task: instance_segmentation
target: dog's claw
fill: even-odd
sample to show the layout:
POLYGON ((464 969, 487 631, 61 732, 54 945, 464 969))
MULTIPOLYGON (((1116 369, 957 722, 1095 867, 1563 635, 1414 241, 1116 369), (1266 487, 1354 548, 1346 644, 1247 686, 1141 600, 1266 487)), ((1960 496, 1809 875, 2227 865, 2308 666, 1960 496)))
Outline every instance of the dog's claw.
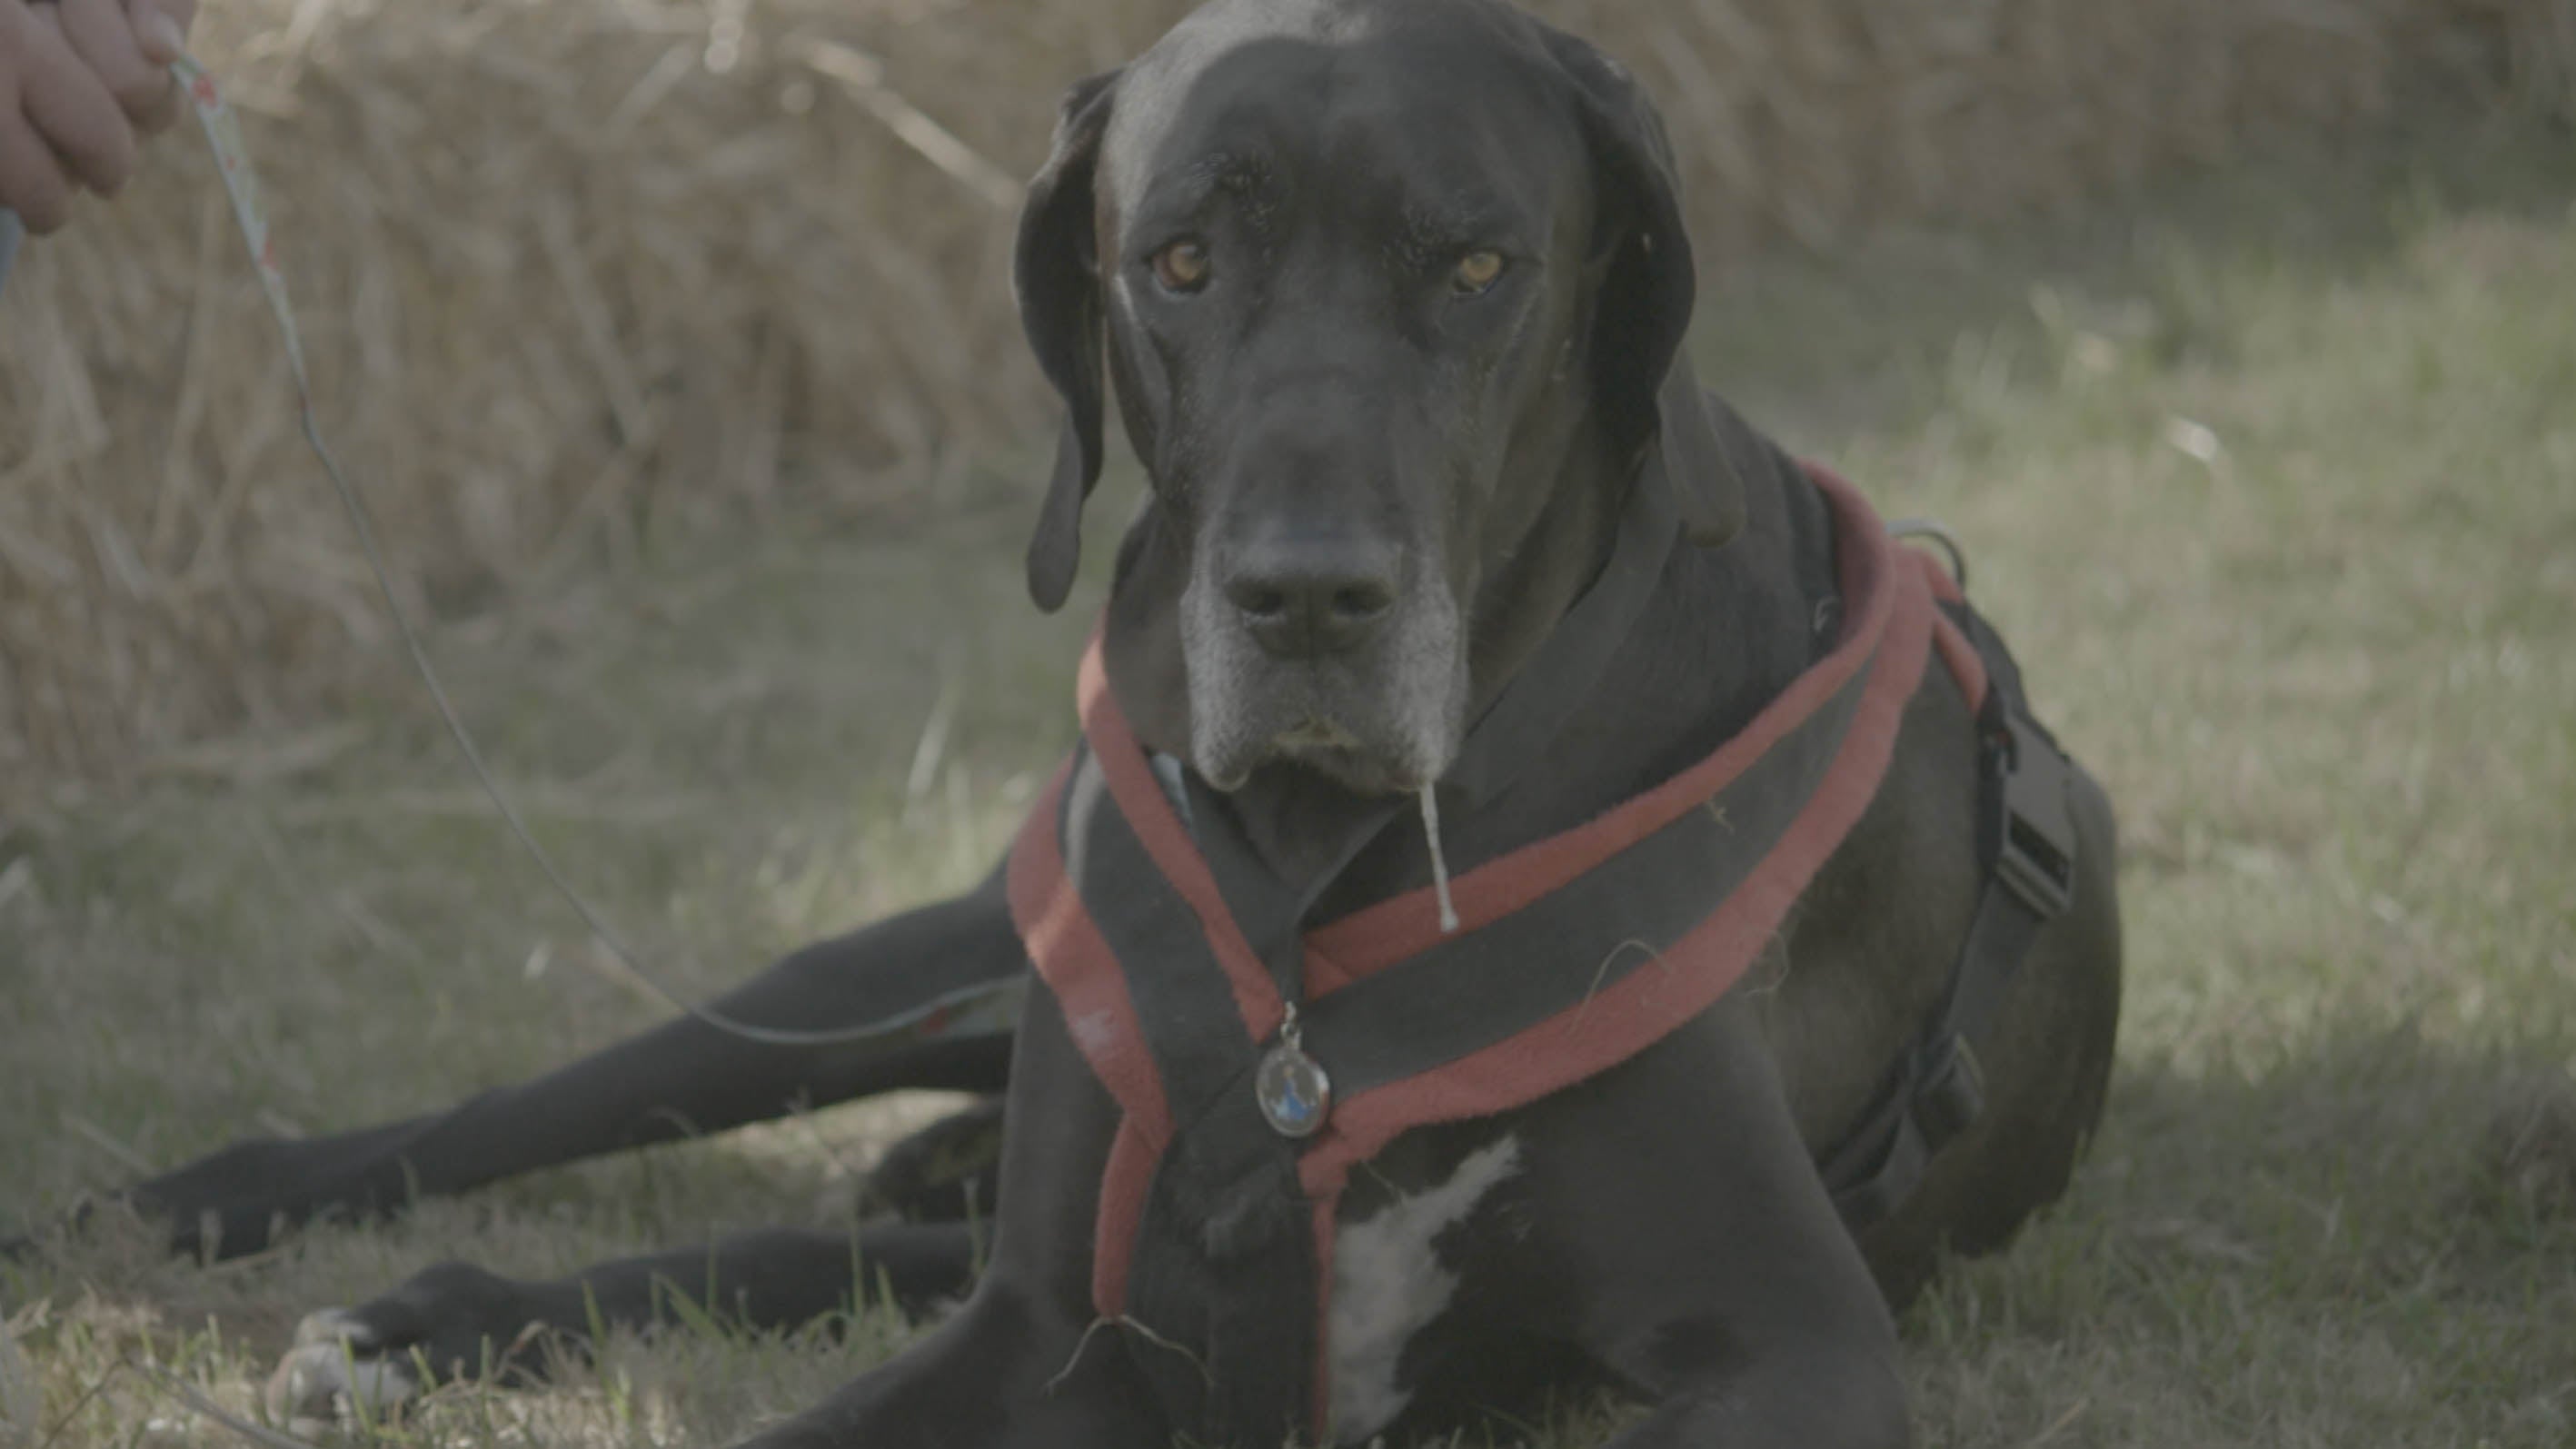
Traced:
POLYGON ((271 1421, 302 1432, 327 1431, 359 1417, 374 1419, 395 1410, 418 1393, 417 1377, 411 1365, 400 1358, 380 1355, 381 1338, 358 1317, 338 1308, 309 1313, 296 1328, 295 1346, 284 1356, 266 1386, 265 1398, 271 1421))

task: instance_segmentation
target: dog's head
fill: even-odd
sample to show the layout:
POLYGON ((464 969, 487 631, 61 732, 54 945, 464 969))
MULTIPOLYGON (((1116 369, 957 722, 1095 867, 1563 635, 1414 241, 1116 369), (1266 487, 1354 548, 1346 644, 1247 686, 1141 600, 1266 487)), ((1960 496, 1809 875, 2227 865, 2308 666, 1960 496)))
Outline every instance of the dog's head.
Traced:
POLYGON ((1124 569, 1118 586, 1177 643, 1180 750, 1221 789, 1270 764, 1315 769, 1362 793, 1411 790, 1438 776, 1458 750, 1472 706, 1593 573, 1630 479, 1660 446, 1694 539, 1720 543, 1741 525, 1743 498, 1679 353, 1695 289, 1669 148, 1654 109, 1627 73, 1589 46, 1486 0, 1217 0, 1124 70, 1083 82, 1067 97, 1054 153, 1032 185, 1020 230, 1017 275, 1026 333, 1069 412, 1027 566, 1039 605, 1059 607, 1075 573, 1080 512, 1101 467, 1104 349, 1129 437, 1151 478, 1149 563, 1124 569))

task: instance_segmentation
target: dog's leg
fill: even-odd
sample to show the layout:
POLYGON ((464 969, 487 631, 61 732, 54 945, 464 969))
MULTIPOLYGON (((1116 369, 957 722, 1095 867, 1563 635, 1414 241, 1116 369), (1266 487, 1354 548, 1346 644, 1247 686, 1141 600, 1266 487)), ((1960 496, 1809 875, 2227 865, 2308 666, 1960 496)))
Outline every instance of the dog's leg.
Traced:
POLYGON ((757 1449, 1122 1449, 1168 1443, 1171 1437, 1130 1354, 1161 1351, 1094 1317, 1089 1282, 1101 1171, 1117 1121, 1115 1105, 1077 1052, 1052 995, 1041 990, 1031 996, 1012 1061, 999 1216, 991 1264, 962 1313, 894 1358, 756 1441, 757 1449))
POLYGON ((1866 1266, 1832 1211, 1743 1000, 1732 998, 1633 1060, 1532 1109, 1532 1221, 1541 1224, 1559 1321, 1601 1364, 1657 1405, 1649 1417, 1614 1441, 1616 1449, 1661 1449, 1718 1444, 1760 1449, 1901 1449, 1909 1434, 1894 1329, 1866 1266))
MULTIPOLYGON (((171 1222, 174 1249, 221 1259, 266 1246, 276 1225, 327 1215, 390 1213, 419 1196, 451 1194, 515 1174, 617 1150, 713 1132, 795 1110, 903 1087, 998 1091, 1007 1069, 1007 1033, 925 1041, 903 1037, 830 1046, 788 1047, 747 1041, 685 1016, 529 1082, 484 1093, 438 1113, 383 1126, 310 1139, 243 1141, 123 1194, 139 1211, 171 1222)), ((801 949, 714 1004, 724 1016, 756 1025, 806 1032, 862 1024, 953 984, 998 978, 1027 969, 996 871, 976 891, 801 949)))
POLYGON ((1135 1374, 1113 1329, 1085 1338, 1080 1322, 1040 1308, 1015 1291, 980 1291, 962 1314, 815 1407, 744 1445, 741 1449, 1129 1449, 1172 1442, 1155 1412, 1149 1388, 1135 1374))
POLYGON ((976 1254, 966 1223, 880 1226, 857 1234, 779 1229, 745 1233, 699 1247, 609 1262, 551 1282, 511 1280, 462 1262, 442 1262, 367 1304, 309 1314, 269 1385, 269 1406, 276 1419, 328 1417, 338 1402, 363 1397, 374 1410, 397 1406, 431 1382, 487 1377, 518 1383, 543 1376, 555 1354, 584 1351, 601 1327, 645 1328, 707 1319, 752 1330, 794 1328, 882 1293, 910 1314, 968 1289, 976 1254))

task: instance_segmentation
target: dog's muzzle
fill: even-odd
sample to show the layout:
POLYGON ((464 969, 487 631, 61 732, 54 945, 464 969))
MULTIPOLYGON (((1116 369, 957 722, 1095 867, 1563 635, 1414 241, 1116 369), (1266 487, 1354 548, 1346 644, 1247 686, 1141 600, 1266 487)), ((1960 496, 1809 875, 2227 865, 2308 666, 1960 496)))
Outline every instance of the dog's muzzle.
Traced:
POLYGON ((1221 565, 1199 571, 1183 600, 1183 636, 1197 768, 1220 789, 1235 789, 1256 768, 1281 761, 1311 767, 1364 794, 1409 792, 1437 776, 1455 749, 1464 693, 1464 662, 1458 610, 1431 570, 1409 564, 1404 549, 1388 539, 1260 539, 1228 552, 1221 565))

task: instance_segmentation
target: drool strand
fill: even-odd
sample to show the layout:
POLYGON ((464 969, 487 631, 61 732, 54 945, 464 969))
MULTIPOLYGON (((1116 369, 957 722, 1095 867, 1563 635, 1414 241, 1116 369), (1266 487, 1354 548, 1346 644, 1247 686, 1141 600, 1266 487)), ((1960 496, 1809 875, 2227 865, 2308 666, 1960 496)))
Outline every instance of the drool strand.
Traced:
POLYGON ((1461 925, 1451 895, 1449 875, 1442 846, 1434 787, 1427 783, 1418 792, 1420 812, 1430 851, 1441 929, 1444 934, 1456 932, 1461 925))

